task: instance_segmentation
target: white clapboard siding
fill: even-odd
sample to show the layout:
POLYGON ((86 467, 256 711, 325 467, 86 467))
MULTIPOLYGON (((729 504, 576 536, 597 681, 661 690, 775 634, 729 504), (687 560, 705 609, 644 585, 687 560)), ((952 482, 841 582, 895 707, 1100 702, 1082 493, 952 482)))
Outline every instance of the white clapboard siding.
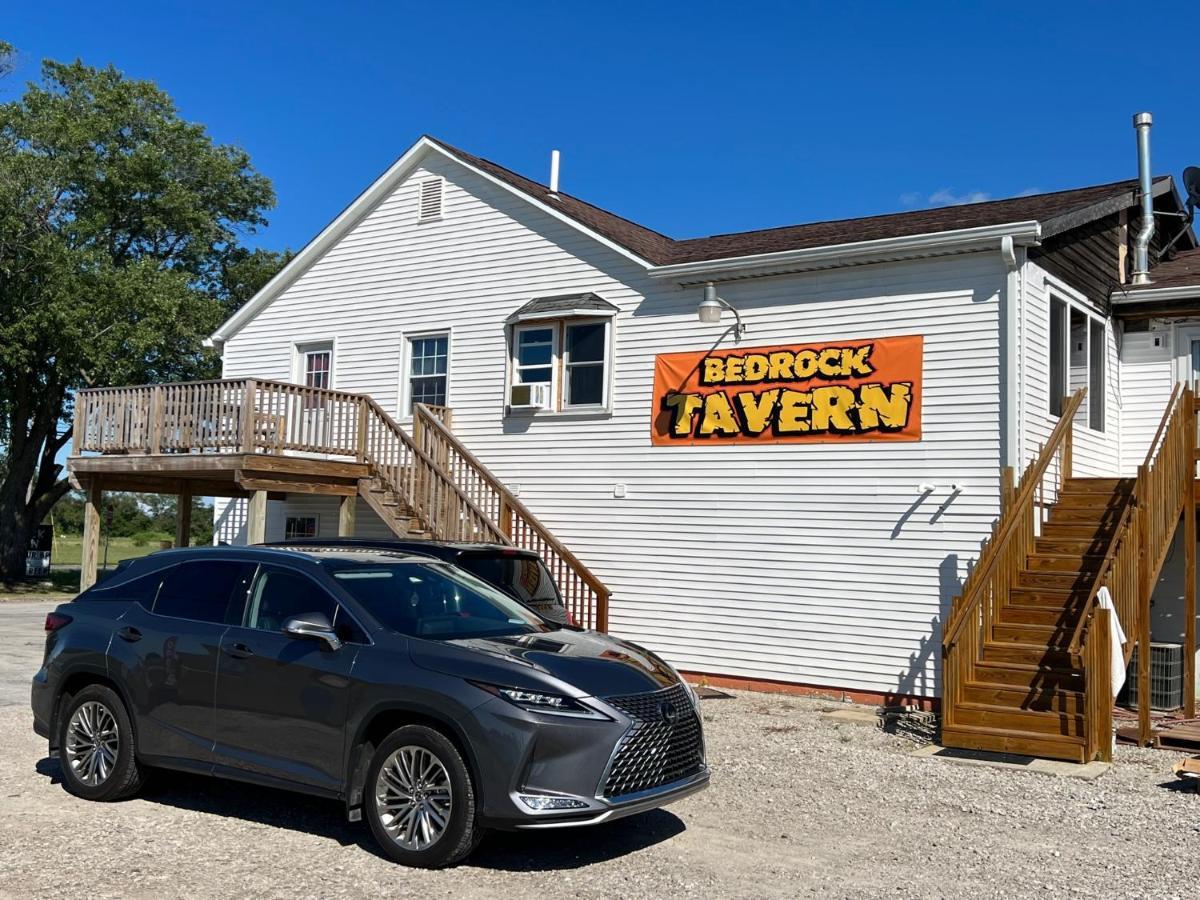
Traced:
POLYGON ((1152 331, 1126 333, 1123 337, 1121 374, 1123 386, 1124 405, 1122 423, 1122 449, 1121 470, 1123 475, 1135 477, 1139 465, 1143 463, 1150 442, 1158 428, 1175 383, 1172 334, 1170 327, 1160 327, 1152 331))
MULTIPOLYGON (((451 329, 449 395, 456 433, 613 590, 611 629, 664 653, 673 664, 691 670, 860 689, 936 694, 941 622, 997 513, 1000 435, 997 309, 1006 276, 997 251, 722 284, 720 294, 740 309, 748 328, 742 347, 913 334, 924 336, 923 440, 919 442, 650 447, 651 391, 655 354, 711 348, 724 329, 696 320, 701 291, 649 279, 638 265, 448 160, 429 160, 231 340, 224 351, 226 377, 288 378, 297 342, 336 338, 335 381, 340 389, 369 392, 399 416, 402 349, 406 334, 451 329), (504 317, 534 296, 593 291, 617 306, 612 414, 591 417, 504 418, 506 359, 504 317), (441 219, 418 222, 418 186, 428 177, 445 178, 441 219), (923 481, 937 485, 928 498, 917 493, 923 481)), ((286 508, 314 508, 325 501, 302 497, 286 508)), ((281 523, 285 504, 273 503, 270 523, 281 523)))
POLYGON ((1038 265, 1028 262, 1024 265, 1019 316, 1021 366, 1019 378, 1022 407, 1022 467, 1035 457, 1057 423, 1058 418, 1049 414, 1049 322, 1051 293, 1057 295, 1104 322, 1106 335, 1105 410, 1104 430, 1100 432, 1088 427, 1082 413, 1074 431, 1073 474, 1080 477, 1115 477, 1120 467, 1122 428, 1122 378, 1114 323, 1098 310, 1081 294, 1054 280, 1038 265))

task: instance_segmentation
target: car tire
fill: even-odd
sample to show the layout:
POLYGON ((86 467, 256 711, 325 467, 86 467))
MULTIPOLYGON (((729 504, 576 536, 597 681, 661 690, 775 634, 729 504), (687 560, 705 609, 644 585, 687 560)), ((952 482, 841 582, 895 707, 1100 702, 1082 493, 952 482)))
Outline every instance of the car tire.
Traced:
POLYGON ((144 773, 135 756, 132 723, 124 704, 116 692, 106 686, 97 684, 88 686, 64 700, 63 708, 58 720, 58 745, 64 785, 70 793, 88 800, 104 802, 120 800, 135 794, 142 786, 144 773))
POLYGON ((375 750, 368 771, 365 787, 364 810, 373 834, 383 851, 394 861, 413 867, 438 868, 454 864, 464 859, 475 849, 483 832, 476 823, 476 806, 474 788, 468 768, 456 746, 441 732, 423 725, 407 725, 394 730, 375 750))

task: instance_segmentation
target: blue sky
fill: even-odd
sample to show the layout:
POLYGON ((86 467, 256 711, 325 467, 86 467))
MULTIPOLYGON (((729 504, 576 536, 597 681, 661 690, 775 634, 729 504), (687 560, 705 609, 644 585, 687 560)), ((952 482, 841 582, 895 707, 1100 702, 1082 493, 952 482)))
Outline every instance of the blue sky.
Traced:
POLYGON ((1179 4, 841 3, 516 3, 138 2, 106 3, 61 1, 10 7, 0 33, 23 53, 21 69, 0 86, 0 99, 12 98, 43 57, 113 64, 133 77, 153 79, 174 97, 186 118, 205 123, 218 141, 240 144, 275 185, 280 202, 258 244, 297 248, 307 241, 424 131, 544 182, 551 148, 562 149, 562 189, 673 236, 683 237, 891 211, 1117 180, 1136 175, 1131 113, 1153 110, 1155 171, 1177 175, 1187 164, 1200 164, 1200 105, 1196 101, 1194 54, 1179 4), (1140 21, 1155 35, 1144 78, 1133 60, 1140 21))

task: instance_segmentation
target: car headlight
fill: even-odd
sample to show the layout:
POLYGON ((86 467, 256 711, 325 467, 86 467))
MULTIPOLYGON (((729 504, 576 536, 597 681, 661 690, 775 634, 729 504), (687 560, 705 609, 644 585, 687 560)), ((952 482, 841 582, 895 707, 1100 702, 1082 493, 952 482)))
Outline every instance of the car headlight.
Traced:
POLYGON ((700 699, 698 693, 690 683, 680 678, 681 682, 695 710, 699 711, 700 705, 700 699))
POLYGON ((522 709, 533 712, 576 717, 606 719, 606 716, 574 699, 563 695, 537 691, 472 682, 476 686, 505 700, 522 709))

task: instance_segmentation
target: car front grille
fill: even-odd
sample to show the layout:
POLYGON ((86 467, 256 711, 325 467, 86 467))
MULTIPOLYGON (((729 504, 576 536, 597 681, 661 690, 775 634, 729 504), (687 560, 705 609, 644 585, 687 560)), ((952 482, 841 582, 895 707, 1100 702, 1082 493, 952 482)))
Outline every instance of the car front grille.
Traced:
POLYGON ((661 786, 697 774, 703 768, 703 741, 700 721, 683 685, 676 686, 651 693, 605 698, 607 702, 630 717, 634 723, 618 743, 603 788, 603 797, 616 798, 661 786))

